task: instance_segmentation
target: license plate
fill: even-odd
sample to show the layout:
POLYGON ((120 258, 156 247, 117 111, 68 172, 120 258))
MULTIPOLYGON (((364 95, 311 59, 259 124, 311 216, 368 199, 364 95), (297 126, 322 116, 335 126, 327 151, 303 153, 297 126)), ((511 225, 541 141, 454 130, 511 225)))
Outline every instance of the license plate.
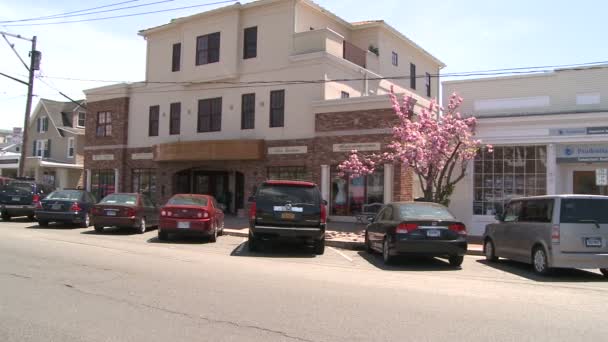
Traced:
POLYGON ((19 201, 22 199, 19 197, 12 197, 12 201, 19 201))
POLYGON ((589 247, 601 247, 602 245, 602 239, 600 238, 587 238, 585 241, 586 246, 589 247))
POLYGON ((440 230, 432 229, 426 231, 427 235, 427 237, 439 237, 441 235, 441 231, 440 230))
POLYGON ((177 228, 182 229, 189 229, 190 227, 190 222, 178 222, 177 224, 177 228))
POLYGON ((295 214, 293 213, 282 213, 281 216, 282 219, 288 219, 292 220, 295 219, 295 214))
POLYGON ((109 216, 116 216, 117 214, 117 212, 115 211, 106 211, 106 215, 109 216))
POLYGON ((53 204, 52 207, 53 210, 60 210, 61 208, 61 204, 53 204))

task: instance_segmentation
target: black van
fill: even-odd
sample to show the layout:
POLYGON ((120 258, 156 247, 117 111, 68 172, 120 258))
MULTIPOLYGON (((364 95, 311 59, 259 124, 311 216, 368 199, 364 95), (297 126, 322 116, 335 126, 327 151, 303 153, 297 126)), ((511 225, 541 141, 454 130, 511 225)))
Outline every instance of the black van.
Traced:
POLYGON ((3 221, 9 221, 12 217, 27 216, 32 222, 35 218, 35 208, 39 205, 41 200, 54 190, 53 186, 26 180, 15 180, 0 188, 0 215, 3 221))

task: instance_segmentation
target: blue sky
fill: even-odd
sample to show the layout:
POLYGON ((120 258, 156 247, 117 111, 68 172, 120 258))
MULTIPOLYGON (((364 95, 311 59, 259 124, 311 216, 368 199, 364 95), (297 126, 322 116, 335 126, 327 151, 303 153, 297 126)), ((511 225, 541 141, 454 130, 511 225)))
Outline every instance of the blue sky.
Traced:
MULTIPOLYGON (((348 21, 383 19, 448 65, 444 73, 529 66, 573 64, 608 60, 608 48, 605 24, 608 2, 593 0, 566 1, 562 0, 516 0, 512 1, 450 0, 407 1, 401 0, 351 0, 347 1, 317 0, 319 4, 348 21)), ((0 23, 0 30, 27 36, 38 35, 39 49, 43 53, 42 70, 43 75, 90 79, 136 81, 144 79, 145 41, 136 34, 138 30, 166 23, 172 18, 189 15, 213 8, 213 6, 133 17, 84 23, 46 26, 10 26, 0 23)), ((59 0, 44 2, 29 0, 0 0, 0 20, 12 20, 61 13, 115 3, 121 0, 91 0, 87 1, 59 0)), ((0 129, 23 125, 26 87, 0 76, 0 129)), ((49 86, 37 81, 34 93, 39 97, 63 100, 54 87, 74 98, 84 98, 81 90, 103 85, 108 83, 80 82, 51 79, 45 79, 49 86)), ((24 78, 27 72, 5 42, 0 39, 0 72, 24 78)), ((123 11, 119 13, 131 13, 209 3, 215 0, 175 0, 164 3, 123 11)), ((27 59, 28 42, 11 39, 22 56, 27 59)), ((138 5, 162 0, 138 0, 121 6, 138 5)), ((115 15, 120 12, 110 12, 98 16, 115 15)))

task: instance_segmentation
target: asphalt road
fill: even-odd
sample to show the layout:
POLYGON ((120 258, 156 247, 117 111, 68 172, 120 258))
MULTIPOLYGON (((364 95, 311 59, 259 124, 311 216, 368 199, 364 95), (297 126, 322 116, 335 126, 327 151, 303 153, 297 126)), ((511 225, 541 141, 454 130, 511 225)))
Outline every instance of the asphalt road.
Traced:
POLYGON ((428 341, 490 340, 495 341, 603 341, 608 335, 608 282, 597 272, 563 271, 549 278, 538 278, 524 265, 506 261, 490 266, 478 257, 467 256, 461 269, 454 269, 442 260, 403 260, 398 266, 384 267, 379 256, 370 256, 362 252, 327 249, 325 255, 316 258, 308 248, 271 246, 262 253, 248 254, 244 238, 223 236, 215 245, 196 238, 160 243, 154 230, 141 235, 123 231, 111 231, 103 235, 95 234, 92 229, 38 228, 36 224, 21 222, 0 222, 0 341, 428 341))

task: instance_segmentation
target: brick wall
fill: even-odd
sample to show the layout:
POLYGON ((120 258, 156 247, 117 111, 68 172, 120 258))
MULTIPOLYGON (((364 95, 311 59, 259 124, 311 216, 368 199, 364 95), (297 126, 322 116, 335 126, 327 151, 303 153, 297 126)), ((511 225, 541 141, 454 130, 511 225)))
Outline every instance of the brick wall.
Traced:
POLYGON ((315 128, 317 132, 365 129, 388 128, 398 122, 398 118, 394 113, 392 109, 375 109, 373 110, 368 110, 330 113, 317 113, 315 116, 315 128))
POLYGON ((127 144, 128 136, 129 97, 111 99, 87 103, 87 110, 85 130, 85 146, 118 145, 127 144), (108 112, 112 112, 112 136, 100 137, 96 136, 97 122, 97 116, 99 112, 108 112))

